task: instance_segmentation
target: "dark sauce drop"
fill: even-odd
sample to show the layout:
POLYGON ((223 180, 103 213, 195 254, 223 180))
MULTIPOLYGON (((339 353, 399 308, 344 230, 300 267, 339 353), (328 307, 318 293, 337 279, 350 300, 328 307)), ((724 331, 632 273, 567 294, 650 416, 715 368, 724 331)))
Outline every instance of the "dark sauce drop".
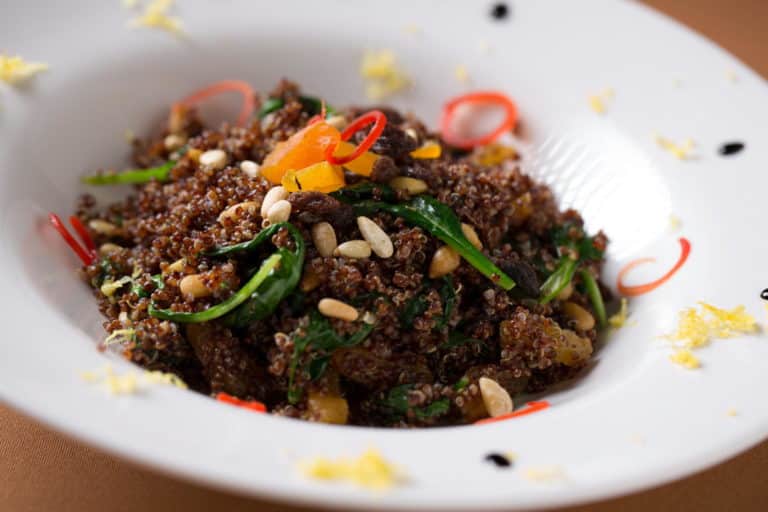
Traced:
POLYGON ((491 453, 485 456, 485 460, 493 463, 498 467, 506 468, 511 467, 512 463, 507 457, 501 454, 495 453, 491 453))
POLYGON ((506 19, 509 15, 509 8, 506 3, 500 2, 495 4, 494 4, 491 10, 491 15, 493 19, 498 20, 502 20, 506 19))
POLYGON ((768 288, 762 291, 760 295, 761 299, 766 300, 768 300, 768 288))
POLYGON ((730 156, 739 153, 744 150, 745 144, 741 142, 728 142, 720 146, 719 151, 720 155, 725 156, 730 156))

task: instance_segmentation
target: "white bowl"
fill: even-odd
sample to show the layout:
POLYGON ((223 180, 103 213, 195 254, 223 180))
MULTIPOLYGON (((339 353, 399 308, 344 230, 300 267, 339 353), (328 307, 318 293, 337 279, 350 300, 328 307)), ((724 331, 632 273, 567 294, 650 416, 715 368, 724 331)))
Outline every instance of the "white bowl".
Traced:
MULTIPOLYGON (((477 509, 555 506, 630 492, 690 474, 756 444, 768 434, 768 412, 763 394, 768 382, 768 345, 760 335, 717 343, 699 352, 705 366, 690 372, 668 362, 669 347, 656 338, 672 329, 677 311, 703 299, 728 308, 743 303, 762 320, 759 292, 768 282, 763 260, 768 241, 761 233, 768 152, 760 143, 768 129, 768 92, 764 81, 721 49, 639 5, 621 2, 517 2, 508 21, 492 21, 486 3, 451 1, 392 2, 284 1, 278 5, 243 0, 182 2, 178 10, 189 36, 181 41, 159 31, 126 29, 126 21, 135 15, 114 1, 25 2, 8 0, 0 6, 0 30, 5 50, 49 63, 52 69, 21 90, 0 89, 0 304, 4 322, 0 342, 0 395, 10 404, 63 431, 112 452, 206 484, 286 500, 339 507, 477 509), (392 48, 413 76, 414 89, 391 102, 434 122, 444 99, 468 89, 454 78, 455 66, 466 65, 474 88, 503 89, 516 98, 527 134, 523 143, 526 169, 551 184, 565 205, 581 209, 590 229, 604 228, 612 240, 605 279, 612 284, 621 265, 639 256, 656 256, 659 264, 638 269, 632 279, 655 278, 678 257, 677 236, 686 236, 694 245, 689 261, 666 285, 631 302, 632 326, 610 333, 593 366, 580 379, 548 394, 551 409, 513 420, 482 426, 403 431, 318 425, 247 412, 180 389, 155 387, 135 396, 113 397, 79 379, 78 372, 103 366, 106 356, 94 350, 104 331, 92 295, 74 274, 77 262, 46 223, 46 212, 69 213, 82 189, 77 177, 99 167, 126 165, 125 129, 144 134, 154 128, 172 101, 209 82, 238 77, 265 91, 284 75, 335 104, 365 102, 357 68, 363 48, 392 48), (356 455, 372 444, 411 475, 410 483, 380 496, 347 485, 310 482, 296 471, 296 460, 313 455, 356 455), (681 163, 655 144, 653 131, 678 141, 696 139, 699 158, 681 163), (616 91, 604 116, 589 110, 587 96, 608 87, 616 91), (512 471, 499 470, 483 460, 485 453, 511 451, 519 454, 512 471), (563 478, 549 482, 526 480, 526 468, 561 467, 563 478), (727 160, 716 154, 718 144, 734 139, 746 141, 746 151, 727 160), (682 218, 682 232, 670 233, 669 214, 682 218), (403 29, 408 24, 421 28, 417 35, 403 29)), ((130 371, 129 363, 114 360, 117 373, 130 371)), ((222 100, 220 117, 235 112, 222 100)))

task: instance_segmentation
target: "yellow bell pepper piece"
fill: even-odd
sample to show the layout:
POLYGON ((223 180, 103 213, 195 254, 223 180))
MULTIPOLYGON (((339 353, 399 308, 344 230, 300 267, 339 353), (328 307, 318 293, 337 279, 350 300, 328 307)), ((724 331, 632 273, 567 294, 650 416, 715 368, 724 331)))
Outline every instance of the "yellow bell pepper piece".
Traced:
POLYGON ((410 156, 417 159, 436 159, 440 157, 442 152, 442 148, 441 145, 433 141, 427 141, 420 147, 410 152, 410 156))
MULTIPOLYGON (((373 166, 379 156, 371 152, 364 152, 361 156, 354 160, 345 164, 344 167, 353 173, 364 176, 370 176, 372 172, 373 166)), ((341 141, 334 152, 334 156, 339 157, 352 153, 356 147, 355 145, 345 141, 341 141)))
POLYGON ((346 185, 342 168, 339 166, 331 165, 328 161, 323 161, 298 170, 299 171, 289 170, 283 175, 281 183, 284 188, 289 192, 301 192, 314 191, 328 193, 338 190, 346 185))

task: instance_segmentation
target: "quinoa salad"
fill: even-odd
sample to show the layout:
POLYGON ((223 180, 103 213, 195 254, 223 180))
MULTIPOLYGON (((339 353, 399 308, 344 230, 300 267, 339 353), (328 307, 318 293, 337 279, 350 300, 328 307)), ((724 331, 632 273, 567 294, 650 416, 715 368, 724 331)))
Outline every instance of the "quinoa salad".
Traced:
POLYGON ((134 170, 97 172, 82 179, 87 186, 125 186, 130 192, 123 201, 103 206, 86 192, 69 220, 79 243, 54 213, 50 221, 83 262, 81 272, 106 320, 102 350, 115 350, 142 368, 176 375, 192 390, 256 411, 324 423, 392 427, 417 427, 467 424, 516 414, 516 400, 570 378, 590 363, 600 328, 606 324, 607 289, 600 280, 607 240, 602 232, 588 234, 578 211, 560 210, 551 190, 521 172, 517 151, 498 141, 517 124, 517 107, 503 92, 477 91, 446 102, 438 134, 412 115, 383 107, 333 107, 284 80, 269 94, 258 94, 243 82, 225 80, 173 104, 165 126, 147 139, 132 139, 134 170), (479 104, 496 106, 506 114, 500 126, 486 135, 469 139, 455 129, 454 114, 479 104), (226 91, 242 94, 242 109, 236 122, 207 127, 196 108, 209 97, 226 91))

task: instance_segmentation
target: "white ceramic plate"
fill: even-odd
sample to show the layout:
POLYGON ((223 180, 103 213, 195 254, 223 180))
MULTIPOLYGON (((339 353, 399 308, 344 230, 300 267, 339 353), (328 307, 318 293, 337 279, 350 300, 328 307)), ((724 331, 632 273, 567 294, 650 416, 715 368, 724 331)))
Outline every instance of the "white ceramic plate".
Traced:
MULTIPOLYGON (((768 282, 764 261, 768 239, 761 235, 768 151, 762 142, 768 130, 768 88, 758 76, 712 44, 645 8, 626 2, 517 1, 507 22, 491 21, 487 2, 443 1, 398 2, 182 0, 177 11, 186 24, 188 39, 181 41, 159 31, 126 29, 131 14, 116 1, 4 1, 0 7, 2 50, 50 63, 51 69, 21 91, 0 87, 0 312, 0 392, 5 401, 63 431, 118 454, 200 482, 252 494, 335 507, 477 509, 551 506, 623 494, 690 474, 756 444, 768 434, 768 342, 759 336, 718 342, 698 352, 705 366, 690 372, 668 362, 669 348, 656 337, 672 329, 677 311, 703 299, 728 308, 742 303, 762 321, 764 314, 758 293, 768 282), (612 240, 605 279, 613 284, 619 266, 635 257, 656 256, 659 264, 638 269, 632 278, 640 281, 660 275, 678 256, 677 236, 686 236, 694 245, 689 261, 666 285, 631 302, 633 325, 610 334, 590 373, 548 397, 553 407, 537 414, 485 426, 409 431, 330 427, 250 413, 177 388, 155 387, 140 395, 114 398, 80 379, 77 372, 101 367, 106 359, 93 348, 103 336, 95 303, 73 273, 77 263, 45 221, 46 211, 69 212, 81 190, 76 177, 99 166, 126 164, 125 129, 143 133, 154 127, 171 101, 205 84, 225 78, 243 78, 264 91, 284 75, 337 104, 365 101, 357 67, 363 48, 392 48, 414 77, 414 90, 392 102, 435 121, 443 100, 468 88, 453 77, 456 65, 466 65, 474 87, 505 89, 518 101, 526 129, 527 168, 552 184, 564 203, 582 209, 590 229, 604 228, 612 240), (380 496, 350 486, 307 481, 294 468, 299 457, 356 455, 371 444, 410 473, 410 483, 380 496), (698 159, 681 163, 655 144, 653 131, 679 142, 689 137, 697 142, 698 159), (519 454, 513 470, 500 470, 482 460, 487 451, 511 451, 519 454), (589 110, 587 96, 610 86, 616 93, 603 117, 589 110), (560 467, 564 478, 546 482, 526 480, 526 468, 560 467), (716 154, 719 144, 736 139, 747 143, 745 152, 727 159, 716 154), (679 233, 669 231, 670 213, 683 220, 679 233), (409 24, 421 29, 417 35, 403 29, 409 24)), ((127 363, 114 361, 118 373, 131 370, 127 363)))

